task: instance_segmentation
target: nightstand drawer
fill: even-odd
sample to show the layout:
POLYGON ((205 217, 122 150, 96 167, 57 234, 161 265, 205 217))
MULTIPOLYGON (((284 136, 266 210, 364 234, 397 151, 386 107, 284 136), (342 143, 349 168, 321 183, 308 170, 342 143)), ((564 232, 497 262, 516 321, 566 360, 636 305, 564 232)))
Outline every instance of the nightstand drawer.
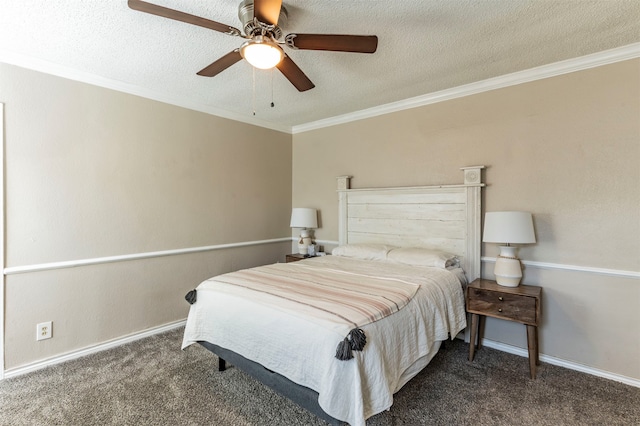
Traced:
POLYGON ((480 314, 513 320, 527 324, 537 324, 536 311, 536 298, 523 295, 510 294, 475 288, 468 288, 468 311, 480 314))
POLYGON ((305 255, 297 253, 293 254, 287 254, 285 258, 285 262, 287 263, 294 262, 305 259, 305 255))

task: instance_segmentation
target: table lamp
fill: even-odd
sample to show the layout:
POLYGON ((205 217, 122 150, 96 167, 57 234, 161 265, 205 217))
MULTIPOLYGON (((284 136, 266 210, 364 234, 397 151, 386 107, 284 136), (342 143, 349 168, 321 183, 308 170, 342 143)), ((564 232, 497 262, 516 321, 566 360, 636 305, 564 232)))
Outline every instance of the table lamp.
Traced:
POLYGON ((494 271, 496 282, 500 285, 508 287, 517 287, 522 277, 522 271, 520 261, 516 255, 516 247, 513 247, 509 244, 528 244, 536 242, 531 213, 516 211, 506 211, 502 212, 488 212, 485 214, 483 242, 494 243, 500 243, 500 253, 496 260, 494 271))
POLYGON ((290 226, 292 228, 301 228, 300 238, 298 242, 299 254, 308 254, 308 247, 311 243, 311 236, 309 230, 317 228, 317 213, 316 209, 310 208, 293 208, 292 210, 290 226))

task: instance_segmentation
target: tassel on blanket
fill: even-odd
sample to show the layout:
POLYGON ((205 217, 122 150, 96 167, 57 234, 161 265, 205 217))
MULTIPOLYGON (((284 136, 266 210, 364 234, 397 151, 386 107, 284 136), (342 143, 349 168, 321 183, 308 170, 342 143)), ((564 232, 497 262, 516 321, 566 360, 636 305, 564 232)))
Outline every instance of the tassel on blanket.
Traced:
POLYGON ((193 304, 196 302, 197 298, 197 292, 195 289, 190 291, 185 295, 185 299, 189 304, 193 304))
POLYGON ((366 336, 362 329, 357 328, 353 328, 349 333, 338 345, 336 351, 335 357, 340 360, 349 360, 353 358, 352 350, 362 351, 366 343, 366 336))
POLYGON ((351 346, 347 336, 338 344, 335 357, 340 360, 346 361, 352 359, 353 357, 351 346))
POLYGON ((348 337, 351 343, 351 350, 362 351, 366 343, 366 336, 363 330, 355 328, 350 331, 348 337))

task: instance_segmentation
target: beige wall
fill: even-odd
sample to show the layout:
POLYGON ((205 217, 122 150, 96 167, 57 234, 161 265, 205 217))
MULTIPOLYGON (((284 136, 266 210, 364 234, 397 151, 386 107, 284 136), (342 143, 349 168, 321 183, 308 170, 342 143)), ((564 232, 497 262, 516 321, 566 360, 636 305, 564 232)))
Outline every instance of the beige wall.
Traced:
MULTIPOLYGON (((533 211, 539 243, 521 250, 522 259, 561 265, 560 270, 527 266, 524 282, 545 287, 541 347, 543 354, 640 380, 640 280, 566 269, 562 265, 640 271, 640 168, 640 61, 634 60, 297 135, 289 135, 10 66, 0 64, 0 102, 5 102, 7 267, 276 238, 292 235, 287 223, 291 205, 320 208, 320 228, 315 232, 318 240, 337 240, 336 175, 352 174, 354 187, 460 183, 460 166, 486 164, 485 210, 517 209, 533 211)), ((188 309, 182 295, 205 278, 226 271, 279 260, 292 248, 284 243, 6 276, 6 367, 10 369, 185 318, 188 309), (35 342, 35 323, 54 320, 54 339, 35 342)), ((488 320, 486 334, 490 340, 525 347, 524 330, 517 324, 488 320)), ((495 257, 498 247, 485 244, 482 254, 495 257)), ((492 264, 486 264, 482 275, 491 277, 492 264)))
MULTIPOLYGON (((521 259, 562 265, 561 269, 526 268, 524 283, 543 286, 544 316, 541 332, 541 349, 543 354, 640 380, 640 283, 638 279, 570 270, 563 265, 633 271, 640 270, 640 59, 619 63, 336 126, 295 134, 293 138, 293 204, 320 208, 323 227, 315 232, 319 240, 337 241, 337 202, 335 176, 353 174, 352 187, 423 185, 462 182, 459 166, 487 165, 483 202, 485 211, 506 210, 524 210, 533 212, 538 243, 520 250, 521 259)), ((524 329, 519 325, 497 321, 487 321, 486 337, 495 341, 525 347, 524 329)), ((498 254, 497 246, 484 244, 482 255, 492 257, 498 254)), ((483 276, 491 277, 492 265, 488 263, 483 276)))
MULTIPOLYGON (((291 205, 291 139, 290 135, 8 65, 0 64, 0 102, 5 103, 6 179, 6 267, 13 267, 288 237, 291 233, 288 223, 291 205)), ((206 277, 231 270, 281 260, 290 249, 290 241, 266 245, 13 275, 6 277, 6 369, 12 368, 185 318, 189 307, 182 296, 206 277), (53 320, 54 339, 35 342, 35 323, 53 320)))

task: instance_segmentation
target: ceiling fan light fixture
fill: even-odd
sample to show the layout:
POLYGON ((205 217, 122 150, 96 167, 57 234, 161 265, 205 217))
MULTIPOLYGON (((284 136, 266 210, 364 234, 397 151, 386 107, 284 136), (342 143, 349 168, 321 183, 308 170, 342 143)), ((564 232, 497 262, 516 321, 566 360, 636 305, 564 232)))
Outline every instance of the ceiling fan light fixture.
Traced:
POLYGON ((260 36, 255 36, 253 39, 246 42, 240 47, 240 53, 244 59, 248 61, 253 66, 260 69, 271 69, 281 62, 284 57, 284 53, 280 47, 268 37, 260 36))

